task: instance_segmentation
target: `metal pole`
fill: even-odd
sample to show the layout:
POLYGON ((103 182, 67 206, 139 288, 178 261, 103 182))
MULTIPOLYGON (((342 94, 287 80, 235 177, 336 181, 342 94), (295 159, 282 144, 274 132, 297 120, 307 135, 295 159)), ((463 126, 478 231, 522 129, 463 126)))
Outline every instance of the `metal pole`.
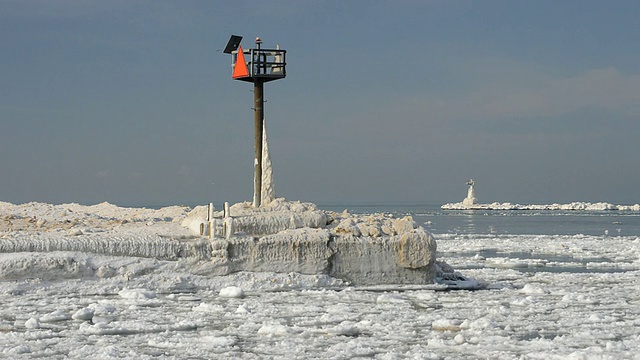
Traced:
POLYGON ((264 112, 263 103, 264 105, 263 96, 263 81, 259 79, 254 79, 254 132, 255 136, 254 143, 255 154, 254 167, 254 194, 253 205, 255 209, 261 206, 262 169, 262 146, 263 130, 264 112))

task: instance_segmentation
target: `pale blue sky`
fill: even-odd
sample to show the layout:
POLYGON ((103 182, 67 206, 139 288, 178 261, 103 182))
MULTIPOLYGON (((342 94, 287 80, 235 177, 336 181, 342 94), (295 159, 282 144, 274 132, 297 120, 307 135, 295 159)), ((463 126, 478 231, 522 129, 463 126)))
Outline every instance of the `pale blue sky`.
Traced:
POLYGON ((280 46, 287 51, 287 78, 265 85, 265 109, 278 197, 321 203, 423 202, 438 203, 461 201, 466 194, 465 180, 474 177, 479 201, 544 203, 577 201, 640 202, 640 29, 638 1, 444 1, 154 1, 0 0, 0 201, 19 203, 31 201, 95 203, 105 201, 125 205, 189 204, 249 200, 252 196, 253 150, 252 84, 231 80, 230 56, 221 52, 231 33, 244 36, 243 47, 252 47, 255 36, 261 36, 266 47, 280 46))

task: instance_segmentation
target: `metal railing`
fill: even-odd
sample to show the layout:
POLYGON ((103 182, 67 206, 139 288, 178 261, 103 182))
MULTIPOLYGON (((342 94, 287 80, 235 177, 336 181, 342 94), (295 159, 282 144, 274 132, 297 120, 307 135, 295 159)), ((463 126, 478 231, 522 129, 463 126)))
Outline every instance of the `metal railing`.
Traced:
MULTIPOLYGON (((252 81, 256 78, 264 81, 268 81, 283 78, 286 76, 286 50, 276 49, 250 49, 242 51, 244 52, 247 62, 247 68, 250 74, 245 78, 239 78, 238 80, 252 81)), ((236 52, 234 52, 232 58, 232 68, 234 67, 238 57, 236 52)))

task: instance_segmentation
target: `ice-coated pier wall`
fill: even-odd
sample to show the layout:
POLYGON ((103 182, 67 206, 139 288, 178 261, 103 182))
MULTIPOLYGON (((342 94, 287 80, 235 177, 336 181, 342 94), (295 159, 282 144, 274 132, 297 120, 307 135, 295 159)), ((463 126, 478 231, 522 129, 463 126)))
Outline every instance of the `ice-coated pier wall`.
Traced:
POLYGON ((80 252, 107 255, 154 258, 162 260, 188 260, 194 262, 194 268, 204 268, 208 274, 223 275, 240 271, 261 272, 265 271, 285 273, 294 272, 305 274, 328 274, 356 285, 393 284, 433 284, 435 273, 435 241, 422 228, 400 235, 377 238, 347 234, 332 234, 329 229, 300 228, 260 237, 238 236, 228 239, 174 239, 155 236, 122 238, 88 235, 52 237, 26 236, 0 240, 0 253, 33 252, 80 252))
MULTIPOLYGON (((321 211, 310 203, 288 202, 277 199, 271 205, 255 209, 247 203, 234 204, 230 210, 235 231, 231 236, 209 238, 198 232, 209 216, 205 207, 197 207, 187 214, 180 207, 172 210, 180 216, 157 218, 157 213, 165 210, 148 211, 144 215, 141 210, 117 208, 103 203, 97 208, 108 215, 105 219, 97 218, 87 211, 90 207, 32 206, 8 206, 11 213, 4 217, 8 229, 0 237, 0 253, 56 252, 87 253, 138 258, 150 258, 166 261, 182 261, 188 263, 194 273, 217 275, 224 275, 240 271, 315 274, 327 274, 355 285, 399 284, 432 284, 436 279, 436 241, 409 217, 397 219, 385 214, 357 215, 321 211), (62 220, 69 218, 73 214, 72 221, 62 220)), ((222 217, 219 212, 214 219, 218 225, 222 225, 222 217)))

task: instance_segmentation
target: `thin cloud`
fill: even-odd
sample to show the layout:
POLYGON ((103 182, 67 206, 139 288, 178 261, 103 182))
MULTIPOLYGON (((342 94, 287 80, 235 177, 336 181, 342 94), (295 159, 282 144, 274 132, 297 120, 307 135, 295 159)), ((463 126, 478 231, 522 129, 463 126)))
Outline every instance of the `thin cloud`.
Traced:
POLYGON ((476 75, 474 84, 464 84, 464 91, 459 94, 449 94, 424 93, 401 101, 397 108, 414 108, 426 114, 432 119, 447 122, 474 119, 511 119, 557 117, 590 109, 622 116, 628 116, 638 113, 640 98, 640 75, 632 74, 624 74, 612 67, 589 70, 573 76, 556 76, 537 70, 523 68, 519 74, 511 71, 500 72, 499 69, 488 77, 480 78, 476 75))

